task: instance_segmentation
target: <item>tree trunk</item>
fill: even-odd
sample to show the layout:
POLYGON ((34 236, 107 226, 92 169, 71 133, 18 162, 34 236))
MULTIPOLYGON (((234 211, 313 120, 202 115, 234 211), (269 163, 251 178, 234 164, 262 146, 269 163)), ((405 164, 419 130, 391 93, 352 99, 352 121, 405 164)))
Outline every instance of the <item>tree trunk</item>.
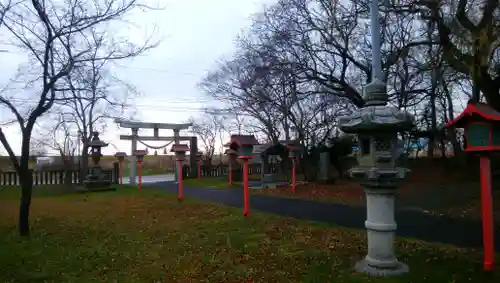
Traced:
POLYGON ((18 170, 18 175, 20 179, 21 189, 21 194, 19 212, 19 227, 18 227, 20 236, 29 237, 30 233, 29 219, 31 200, 32 196, 33 178, 32 172, 29 168, 30 144, 31 129, 26 129, 26 132, 23 132, 21 154, 20 162, 18 170))
POLYGON ((21 181, 21 195, 19 211, 19 228, 18 226, 20 236, 28 237, 30 235, 29 218, 30 209, 32 193, 32 173, 27 169, 21 171, 28 171, 26 172, 20 172, 19 176, 21 181))
POLYGON ((73 185, 72 178, 72 173, 71 175, 74 165, 73 167, 72 157, 69 158, 66 156, 63 157, 64 167, 64 177, 63 182, 65 187, 68 188, 68 187, 73 185))
POLYGON ((89 148, 87 144, 86 146, 85 142, 82 148, 80 166, 80 175, 79 180, 78 180, 80 184, 83 184, 83 180, 85 180, 88 171, 89 163, 89 153, 88 155, 89 148))

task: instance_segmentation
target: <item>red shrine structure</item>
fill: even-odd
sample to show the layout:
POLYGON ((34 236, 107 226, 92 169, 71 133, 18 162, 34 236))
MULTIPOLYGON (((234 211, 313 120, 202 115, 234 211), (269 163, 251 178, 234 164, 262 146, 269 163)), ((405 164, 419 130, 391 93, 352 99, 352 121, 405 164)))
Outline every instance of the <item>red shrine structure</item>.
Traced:
POLYGON ((465 147, 465 152, 474 152, 478 154, 480 159, 480 177, 481 193, 482 215, 484 257, 483 266, 485 271, 492 271, 494 264, 494 234, 492 205, 491 180, 491 169, 489 152, 500 151, 500 113, 486 104, 474 103, 469 102, 465 110, 455 119, 447 123, 445 127, 450 127, 463 128, 465 131, 465 138, 466 142, 465 147))

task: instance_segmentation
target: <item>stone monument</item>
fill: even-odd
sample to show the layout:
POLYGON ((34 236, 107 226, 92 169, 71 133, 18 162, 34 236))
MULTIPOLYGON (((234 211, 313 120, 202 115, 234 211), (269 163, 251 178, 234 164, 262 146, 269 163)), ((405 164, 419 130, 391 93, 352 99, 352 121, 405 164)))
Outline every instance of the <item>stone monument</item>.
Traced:
POLYGON ((378 0, 373 0, 370 7, 371 13, 372 47, 372 75, 371 82, 364 87, 364 94, 365 106, 349 116, 339 118, 339 128, 345 132, 358 134, 359 149, 357 156, 359 165, 350 170, 351 177, 358 180, 365 188, 367 207, 367 218, 365 225, 367 230, 368 250, 366 257, 355 265, 356 271, 378 276, 398 275, 409 271, 408 266, 397 260, 394 251, 394 239, 397 226, 395 219, 395 197, 398 182, 406 179, 408 170, 398 166, 399 153, 397 132, 408 130, 413 127, 413 117, 409 114, 398 109, 387 105, 388 97, 386 85, 381 79, 380 34, 380 29, 378 17, 378 0))

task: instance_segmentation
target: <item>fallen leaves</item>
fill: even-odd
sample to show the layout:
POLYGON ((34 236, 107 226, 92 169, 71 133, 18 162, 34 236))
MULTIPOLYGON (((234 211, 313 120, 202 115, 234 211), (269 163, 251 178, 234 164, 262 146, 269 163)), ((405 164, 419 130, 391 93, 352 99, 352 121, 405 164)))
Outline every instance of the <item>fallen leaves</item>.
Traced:
POLYGON ((322 201, 328 201, 349 204, 356 204, 360 205, 364 204, 365 195, 362 187, 357 183, 349 181, 340 181, 335 184, 318 184, 310 183, 297 185, 293 193, 291 186, 279 186, 275 189, 263 189, 256 192, 264 194, 278 196, 292 197, 310 199, 322 201))

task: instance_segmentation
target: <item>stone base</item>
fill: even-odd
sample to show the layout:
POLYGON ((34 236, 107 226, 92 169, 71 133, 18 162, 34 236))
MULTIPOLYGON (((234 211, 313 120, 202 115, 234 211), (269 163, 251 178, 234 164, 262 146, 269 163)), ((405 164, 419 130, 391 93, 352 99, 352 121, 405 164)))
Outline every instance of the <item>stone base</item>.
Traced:
POLYGON ((392 268, 379 268, 368 264, 367 260, 362 260, 357 262, 355 266, 355 270, 358 272, 367 274, 373 276, 396 276, 404 274, 409 272, 409 267, 405 264, 401 262, 397 262, 396 266, 392 268))

